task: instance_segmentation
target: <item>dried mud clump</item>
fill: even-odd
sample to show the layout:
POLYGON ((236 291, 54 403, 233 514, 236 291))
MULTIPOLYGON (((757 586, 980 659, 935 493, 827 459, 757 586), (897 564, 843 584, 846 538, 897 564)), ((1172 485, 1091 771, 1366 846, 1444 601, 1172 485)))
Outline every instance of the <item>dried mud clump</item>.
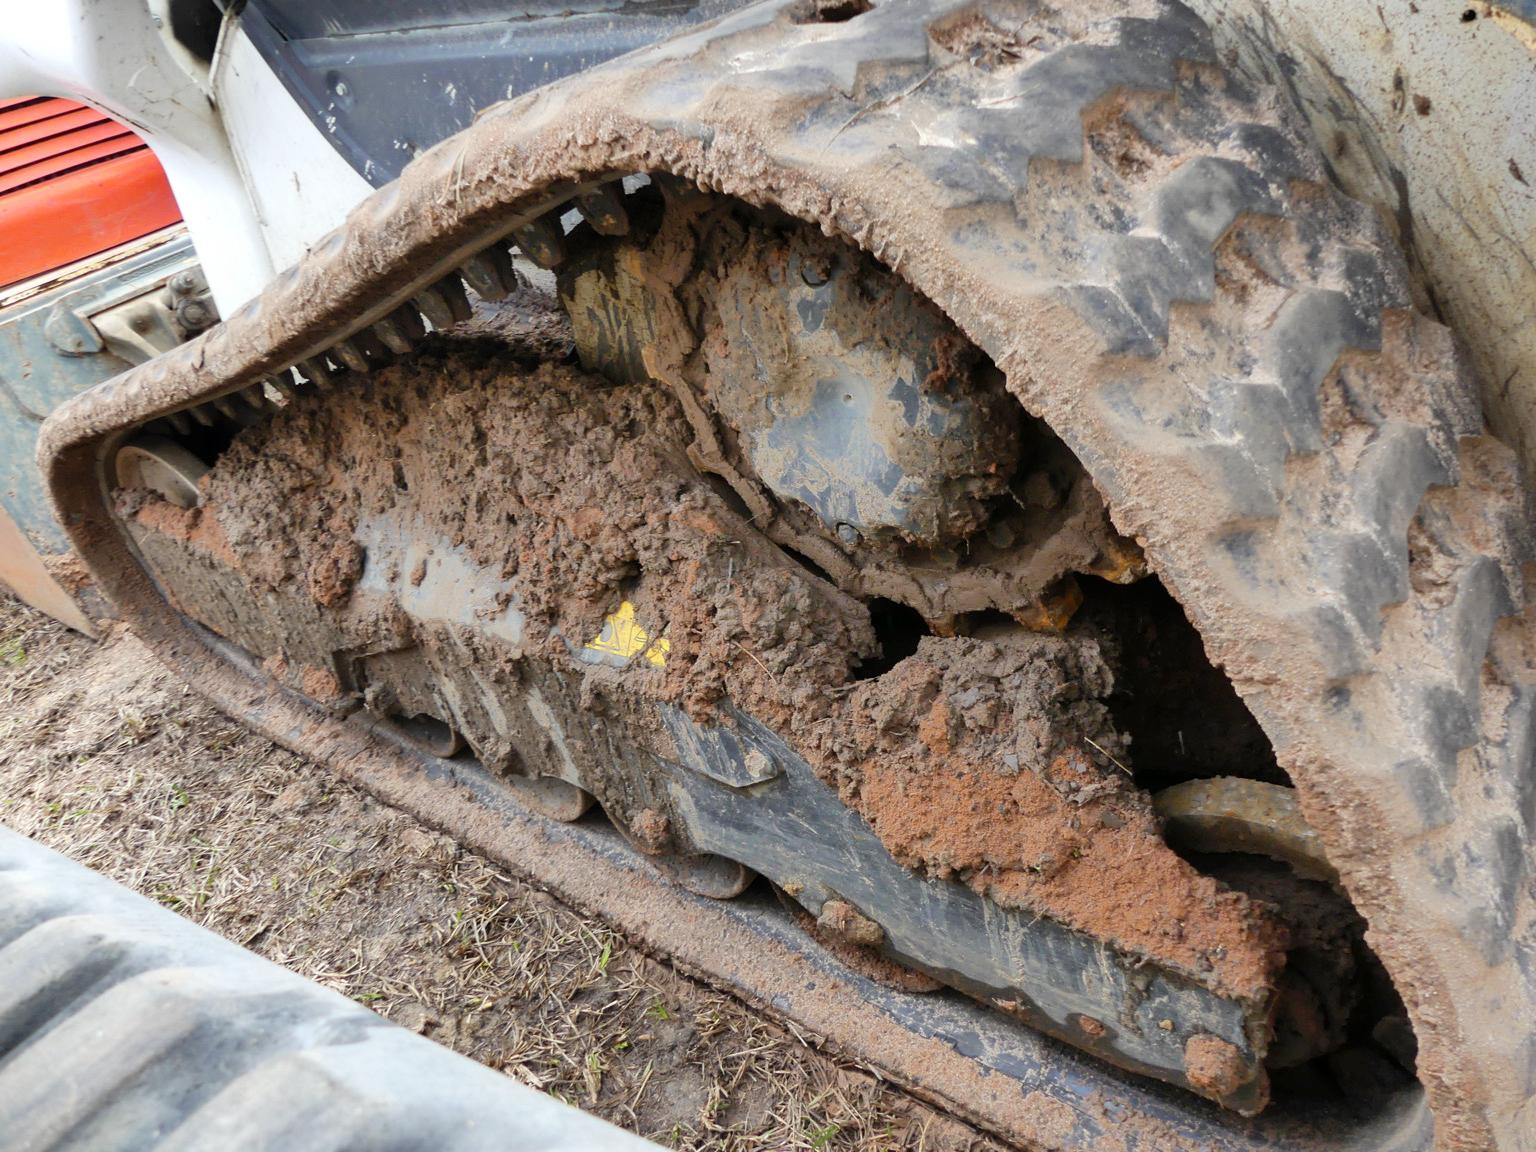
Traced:
POLYGON ((898 861, 942 877, 955 877, 1004 905, 1046 911, 1061 922, 1135 950, 1147 950, 1238 995, 1255 995, 1272 980, 1287 942, 1280 927, 1252 913, 1251 902, 1201 874, 1165 847, 1144 793, 1135 788, 1124 765, 1129 756, 1103 702, 1113 681, 1097 639, 1012 633, 990 639, 924 638, 915 655, 853 694, 835 746, 844 798, 865 816, 898 861))
POLYGON ((364 549, 346 534, 333 526, 332 531, 337 532, 330 545, 317 555, 307 571, 307 583, 311 596, 316 603, 324 607, 336 607, 345 602, 363 571, 364 549))
POLYGON ((162 499, 156 494, 143 489, 124 489, 116 492, 115 511, 122 520, 132 520, 165 536, 188 543, 226 565, 237 566, 241 558, 229 541, 217 517, 209 513, 203 507, 183 508, 162 499))
POLYGON ((1057 6, 1038 0, 1006 0, 969 10, 936 24, 930 31, 930 38, 941 55, 987 73, 1020 68, 1039 60, 1064 43, 1083 39, 1095 21, 1102 21, 1111 11, 1102 5, 1077 3, 1057 6))
MULTIPOLYGON (((366 564, 356 526, 389 522, 460 553, 499 580, 548 654, 563 657, 600 631, 606 615, 628 594, 642 619, 663 621, 670 650, 663 674, 645 687, 702 718, 728 693, 727 674, 744 663, 793 685, 775 714, 846 680, 851 665, 874 649, 867 619, 848 598, 818 593, 802 569, 750 533, 682 457, 687 426, 670 395, 658 388, 615 387, 565 367, 544 363, 519 369, 489 340, 458 341, 421 353, 410 365, 381 370, 346 400, 303 398, 275 419, 241 434, 208 478, 205 502, 226 534, 243 576, 272 590, 304 584, 309 598, 324 607, 342 608, 366 564)), ((349 604, 347 630, 367 629, 367 613, 387 614, 370 598, 349 604)), ((429 563, 419 559, 393 577, 420 585, 429 563)))
MULTIPOLYGON (((666 748, 655 702, 677 704, 702 723, 720 723, 723 700, 779 730, 871 825, 903 864, 964 883, 1004 905, 1051 917, 1238 996, 1260 996, 1272 980, 1286 941, 1262 907, 1202 876, 1164 846, 1147 798, 1128 779, 1128 750, 1102 702, 1112 688, 1113 647, 1092 631, 1057 637, 1002 627, 995 635, 923 639, 915 654, 873 679, 856 679, 856 667, 879 650, 868 609, 775 547, 688 462, 689 426, 670 391, 653 384, 613 386, 565 366, 522 361, 485 337, 469 341, 442 340, 340 393, 301 397, 270 421, 243 431, 205 479, 203 507, 183 512, 142 493, 124 495, 121 508, 138 526, 190 544, 202 563, 231 570, 272 602, 303 601, 308 618, 350 652, 438 644, 437 660, 474 660, 491 681, 516 693, 523 661, 538 660, 581 687, 582 700, 617 702, 635 737, 666 748), (667 649, 665 660, 623 669, 581 660, 582 646, 623 601, 667 649), (411 617, 404 602, 429 590, 442 553, 497 591, 495 606, 444 603, 452 622, 411 617), (516 608, 522 636, 515 644, 474 628, 476 619, 516 608), (430 563, 408 549, 431 546, 430 563)), ((250 640, 247 646, 294 676, 313 662, 250 640)), ((346 685, 321 684, 309 669, 311 695, 344 694, 346 685)))
POLYGON ((1186 1074, 1191 1084, 1202 1091, 1219 1098, 1229 1095, 1244 1083, 1248 1072, 1242 1053, 1231 1044, 1213 1035, 1202 1033, 1190 1037, 1185 1046, 1186 1074))

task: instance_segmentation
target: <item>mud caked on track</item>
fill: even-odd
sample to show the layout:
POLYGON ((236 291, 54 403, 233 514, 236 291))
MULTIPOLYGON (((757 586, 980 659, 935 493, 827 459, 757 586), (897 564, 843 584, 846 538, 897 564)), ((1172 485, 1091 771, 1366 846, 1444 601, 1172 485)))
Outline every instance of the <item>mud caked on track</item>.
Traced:
MULTIPOLYGON (((1157 654, 1145 634, 1120 634, 1108 583, 1064 631, 1032 631, 996 612, 958 618, 956 635, 897 631, 802 558, 762 535, 732 493, 688 459, 694 433, 673 391, 653 381, 615 384, 563 362, 559 318, 524 302, 541 338, 503 342, 484 319, 342 389, 297 395, 283 410, 238 432, 200 482, 198 504, 186 508, 142 487, 118 491, 117 510, 175 606, 245 652, 276 679, 340 714, 452 755, 461 737, 480 764, 512 780, 551 777, 588 792, 640 850, 672 862, 725 855, 763 871, 869 970, 903 982, 933 976, 1109 1058, 1251 1111, 1268 1095, 1262 1063, 1275 1017, 1293 1018, 1297 989, 1281 990, 1291 931, 1279 906, 1202 873, 1165 844, 1149 797, 1130 776, 1137 747, 1116 721, 1119 672, 1150 691, 1155 678, 1127 666, 1157 654), (828 842, 789 861, 732 838, 744 822, 787 845, 819 819, 828 842), (801 780, 780 806, 758 797, 807 764, 822 792, 801 780), (955 928, 941 893, 966 894, 980 930, 955 928), (1091 963, 1115 974, 1097 983, 1080 970, 1091 963), (889 876, 900 876, 907 894, 879 891, 889 876), (860 840, 838 832, 837 819, 854 820, 860 840), (796 798, 836 810, 792 811, 796 798)), ((1035 488, 1029 463, 1006 480, 1010 490, 1035 488)), ((1333 1015, 1347 1018, 1354 991, 1342 989, 1333 1015)), ((1344 953, 1359 934, 1344 905, 1344 953)), ((1306 1056, 1317 1055, 1315 1034, 1298 1041, 1306 1056)), ((1163 630, 1186 628, 1175 609, 1163 630)), ((1308 992, 1301 1015, 1321 1012, 1308 992)), ((1173 717, 1191 702, 1166 701, 1173 717)))

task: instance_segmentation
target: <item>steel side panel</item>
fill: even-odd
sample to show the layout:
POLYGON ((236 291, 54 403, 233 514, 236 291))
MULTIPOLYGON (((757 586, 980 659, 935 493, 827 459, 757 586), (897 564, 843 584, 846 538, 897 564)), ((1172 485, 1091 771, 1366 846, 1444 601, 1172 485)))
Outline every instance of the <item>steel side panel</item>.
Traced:
POLYGON ((44 556, 64 553, 70 544, 48 505, 44 484, 34 459, 38 430, 50 412, 66 400, 126 370, 130 365, 113 355, 87 346, 91 334, 80 317, 154 288, 178 272, 198 266, 185 233, 175 231, 156 244, 153 237, 70 266, 49 278, 8 289, 9 305, 0 303, 0 503, 36 551, 44 556))

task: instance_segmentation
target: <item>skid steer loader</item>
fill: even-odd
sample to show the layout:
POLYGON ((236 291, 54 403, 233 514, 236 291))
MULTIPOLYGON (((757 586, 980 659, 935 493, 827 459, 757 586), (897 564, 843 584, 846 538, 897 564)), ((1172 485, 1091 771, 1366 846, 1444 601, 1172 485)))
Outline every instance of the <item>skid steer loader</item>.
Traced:
POLYGON ((1536 640, 1527 470, 1536 462, 1536 13, 1525 0, 1468 6, 1421 0, 1338 9, 1319 0, 636 0, 632 1, 67 0, 7 30, 0 97, 70 96, 141 132, 163 164, 222 322, 55 408, 35 448, 55 516, 103 595, 159 656, 231 714, 617 923, 640 941, 1005 1139, 1051 1148, 1536 1148, 1536 640))

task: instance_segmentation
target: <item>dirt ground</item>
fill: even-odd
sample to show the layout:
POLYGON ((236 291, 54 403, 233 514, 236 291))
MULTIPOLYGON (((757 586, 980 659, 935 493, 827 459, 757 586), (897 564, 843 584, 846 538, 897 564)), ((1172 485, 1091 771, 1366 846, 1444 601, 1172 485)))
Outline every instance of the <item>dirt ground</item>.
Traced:
POLYGON ((506 1074, 655 1140, 680 1149, 915 1149, 956 1152, 1003 1147, 903 1094, 870 1072, 818 1053, 731 999, 642 954, 616 934, 312 764, 234 725, 164 669, 121 627, 94 644, 0 592, 0 820, 221 934, 506 1074))

